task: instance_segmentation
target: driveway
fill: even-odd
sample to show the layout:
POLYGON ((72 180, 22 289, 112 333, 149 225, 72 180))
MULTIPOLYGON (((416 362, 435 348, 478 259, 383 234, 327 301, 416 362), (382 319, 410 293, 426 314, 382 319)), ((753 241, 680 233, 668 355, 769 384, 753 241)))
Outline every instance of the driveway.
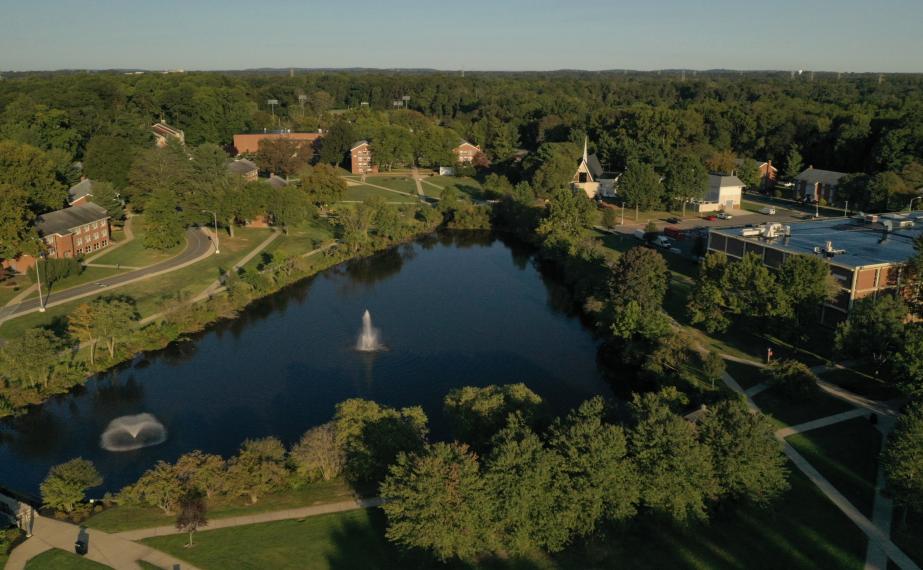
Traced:
MULTIPOLYGON (((211 239, 204 231, 197 228, 190 228, 186 230, 187 247, 183 252, 172 258, 144 268, 103 279, 96 283, 90 283, 67 289, 58 293, 52 292, 48 295, 45 301, 45 306, 50 307, 88 296, 112 290, 118 287, 146 279, 182 268, 199 260, 210 254, 213 248, 211 239)), ((39 310, 39 298, 33 298, 17 304, 9 305, 0 309, 0 324, 12 318, 39 310)))

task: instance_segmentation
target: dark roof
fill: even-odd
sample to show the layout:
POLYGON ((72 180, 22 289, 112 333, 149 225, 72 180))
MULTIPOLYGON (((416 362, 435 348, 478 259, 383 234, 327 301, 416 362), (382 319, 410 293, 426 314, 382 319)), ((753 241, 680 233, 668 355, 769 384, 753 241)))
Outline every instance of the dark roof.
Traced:
POLYGON ((257 165, 251 161, 246 159, 239 159, 233 161, 228 164, 228 170, 232 173, 240 175, 244 175, 252 172, 257 169, 257 165))
POLYGON ((71 187, 68 191, 68 201, 72 203, 79 199, 92 194, 93 181, 88 178, 71 187))
POLYGON ((794 178, 797 180, 812 183, 819 183, 823 184, 836 185, 841 178, 847 175, 847 173, 818 169, 812 167, 807 169, 794 178))
POLYGON ((367 140, 362 140, 353 144, 350 150, 353 150, 360 146, 369 144, 367 140))
POLYGON ((601 177, 604 171, 598 159, 596 154, 591 154, 588 156, 587 165, 589 170, 594 179, 601 177))
POLYGON ((278 189, 286 186, 290 183, 287 180, 274 174, 271 174, 267 182, 274 188, 278 189))
POLYGON ((54 234, 66 234, 73 228, 109 218, 109 215, 105 209, 95 203, 86 203, 41 215, 37 219, 36 228, 43 237, 54 234))

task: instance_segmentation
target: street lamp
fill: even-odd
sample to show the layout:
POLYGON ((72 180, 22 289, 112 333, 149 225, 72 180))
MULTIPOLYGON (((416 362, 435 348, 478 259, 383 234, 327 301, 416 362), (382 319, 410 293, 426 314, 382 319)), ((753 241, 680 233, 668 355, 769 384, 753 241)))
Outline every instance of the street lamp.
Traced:
MULTIPOLYGON (((44 253, 40 250, 38 254, 35 265, 36 275, 39 297, 39 312, 45 313, 45 308, 43 299, 43 295, 41 287, 41 278, 39 270, 40 260, 44 259, 44 253)), ((37 242, 44 243, 41 239, 33 238, 37 242)))
POLYGON ((273 122, 275 122, 274 109, 275 106, 279 104, 279 101, 276 99, 267 99, 267 104, 271 107, 271 111, 273 119, 273 122))
POLYGON ((213 214, 214 221, 215 235, 215 254, 220 254, 220 240, 218 232, 217 219, 216 212, 209 210, 204 210, 203 208, 202 212, 211 213, 213 214))

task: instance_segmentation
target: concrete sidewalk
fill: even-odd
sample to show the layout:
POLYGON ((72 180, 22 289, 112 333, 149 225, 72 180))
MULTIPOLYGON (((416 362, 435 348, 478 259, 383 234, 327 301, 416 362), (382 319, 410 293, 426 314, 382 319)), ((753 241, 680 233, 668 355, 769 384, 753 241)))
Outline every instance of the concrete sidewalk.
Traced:
MULTIPOLYGON (((302 518, 369 508, 380 506, 384 502, 380 497, 365 499, 358 499, 320 505, 231 517, 210 520, 207 526, 202 528, 201 532, 225 528, 278 521, 302 518)), ((162 526, 121 532, 113 535, 122 539, 134 541, 156 536, 183 534, 173 526, 162 526)))

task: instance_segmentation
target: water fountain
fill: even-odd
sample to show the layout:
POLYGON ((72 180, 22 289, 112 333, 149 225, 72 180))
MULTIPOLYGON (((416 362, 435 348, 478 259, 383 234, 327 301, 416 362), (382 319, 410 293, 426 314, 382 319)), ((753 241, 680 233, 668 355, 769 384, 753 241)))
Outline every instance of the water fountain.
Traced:
POLYGON ((362 316, 362 329, 358 338, 356 346, 356 350, 363 352, 372 352, 381 350, 385 347, 380 343, 378 330, 373 327, 370 313, 367 309, 362 316))
POLYGON ((123 416, 113 419, 108 425, 100 437, 100 446, 108 451, 119 452, 131 451, 163 443, 167 436, 166 428, 151 414, 142 412, 142 414, 123 416))

